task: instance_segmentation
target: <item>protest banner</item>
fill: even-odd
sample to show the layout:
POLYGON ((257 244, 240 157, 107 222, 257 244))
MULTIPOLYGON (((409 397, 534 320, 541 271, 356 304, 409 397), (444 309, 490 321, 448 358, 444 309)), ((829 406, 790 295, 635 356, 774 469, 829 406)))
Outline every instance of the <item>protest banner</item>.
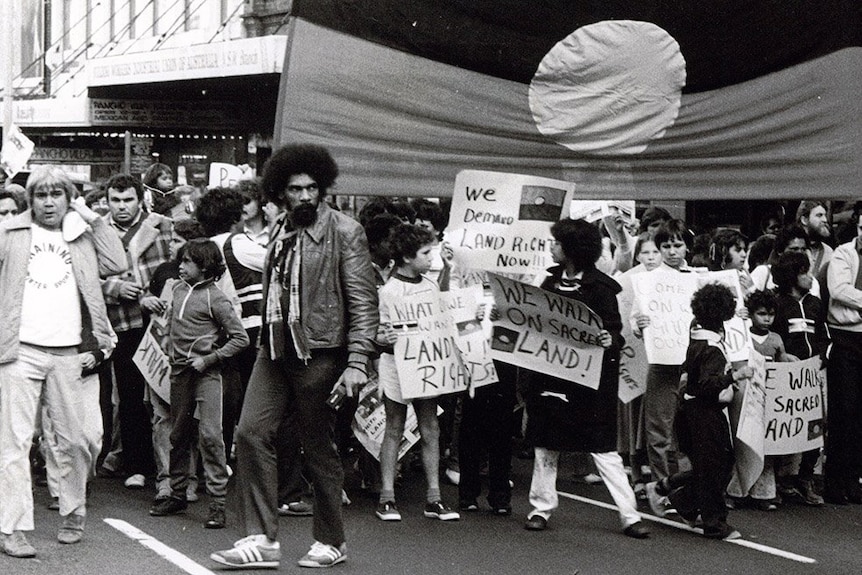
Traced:
POLYGON ((476 319, 476 313, 483 297, 483 290, 482 285, 473 285, 468 287, 442 292, 441 297, 446 303, 446 307, 457 329, 456 343, 460 352, 464 367, 470 373, 470 388, 473 389, 498 382, 498 377, 490 353, 490 343, 491 329, 490 322, 483 322, 476 319))
POLYGON ((800 362, 777 362, 767 365, 765 385, 766 394, 765 451, 766 455, 778 455, 799 453, 822 447, 824 442, 824 411, 823 390, 825 379, 825 371, 820 368, 821 361, 818 356, 800 362))
MULTIPOLYGON (((724 341, 726 358, 731 362, 748 360, 750 351, 753 347, 750 331, 751 321, 736 315, 724 323, 724 341)), ((721 271, 701 273, 698 277, 700 286, 710 283, 717 283, 726 286, 732 290, 736 298, 736 310, 744 308, 744 295, 739 278, 739 270, 721 270, 721 271)))
MULTIPOLYGON (((748 364, 754 371, 754 376, 749 380, 739 381, 740 391, 736 393, 729 409, 731 425, 735 430, 734 453, 735 453, 734 476, 731 485, 740 488, 732 495, 741 497, 746 496, 762 472, 764 464, 765 448, 765 394, 766 358, 752 348, 748 364)), ((732 492, 730 486, 727 491, 732 492)))
POLYGON ((598 335, 602 328, 601 318, 580 301, 549 292, 496 274, 490 274, 491 287, 500 317, 494 323, 491 345, 491 354, 494 359, 566 380, 594 389, 599 386, 604 348, 599 344, 598 335))
POLYGON ((398 336, 393 349, 402 395, 406 399, 430 397, 467 390, 469 383, 469 375, 464 366, 457 341, 458 333, 450 308, 452 304, 451 298, 435 290, 411 295, 389 305, 389 318, 398 336))
MULTIPOLYGON (((386 419, 383 401, 378 397, 378 383, 377 374, 370 374, 368 383, 361 389, 358 400, 358 406, 355 412, 352 427, 355 437, 372 456, 379 460, 386 419)), ((408 405, 404 431, 398 452, 398 459, 402 458, 412 446, 419 441, 418 421, 412 405, 408 405)))
POLYGON ((634 307, 641 313, 649 315, 651 324, 643 331, 643 339, 648 362, 652 364, 667 365, 680 365, 684 362, 689 340, 690 327, 693 317, 690 306, 691 297, 698 287, 697 274, 658 269, 653 271, 632 275, 632 284, 634 288, 634 307))
POLYGON ((541 273, 552 264, 550 249, 553 239, 550 233, 551 224, 569 215, 569 207, 574 191, 574 183, 524 175, 471 170, 466 170, 459 173, 456 179, 449 222, 445 234, 446 241, 452 246, 456 265, 464 268, 514 274, 532 274, 541 273))
POLYGON ((161 348, 159 342, 164 329, 164 320, 158 317, 153 317, 150 322, 139 345, 133 355, 133 361, 150 387, 161 399, 170 405, 170 365, 167 356, 161 348))
POLYGON ((644 272, 643 268, 635 268, 615 277, 623 290, 617 295, 622 324, 621 334, 625 342, 620 353, 620 360, 618 397, 624 403, 628 403, 645 392, 648 365, 645 347, 642 339, 634 335, 629 319, 634 302, 634 294, 631 276, 644 272))

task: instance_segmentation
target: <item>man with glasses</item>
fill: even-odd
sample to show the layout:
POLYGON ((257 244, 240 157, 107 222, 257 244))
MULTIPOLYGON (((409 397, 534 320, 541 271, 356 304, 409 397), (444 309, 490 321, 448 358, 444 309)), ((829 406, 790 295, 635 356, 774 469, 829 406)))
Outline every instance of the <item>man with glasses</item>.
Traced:
POLYGON ((0 529, 3 552, 13 557, 34 557, 36 552, 23 533, 34 529, 29 453, 41 399, 50 415, 56 444, 51 446, 58 468, 57 479, 60 513, 63 520, 57 536, 60 543, 71 544, 81 541, 86 517, 86 484, 94 461, 86 424, 98 419, 98 381, 92 388, 82 377, 82 370, 93 368, 98 358, 92 353, 81 353, 85 341, 95 337, 100 350, 113 349, 115 338, 108 319, 99 278, 124 271, 126 264, 122 243, 105 222, 79 199, 72 201, 77 188, 63 171, 56 167, 35 169, 26 182, 31 208, 0 225, 0 317, 5 318, 0 327, 0 507, 0 529))
POLYGON ((342 511, 343 468, 334 441, 335 412, 326 401, 338 387, 351 396, 367 379, 368 356, 373 353, 378 321, 377 294, 366 237, 359 223, 329 207, 323 199, 338 175, 338 167, 326 149, 315 145, 291 145, 276 151, 264 169, 262 187, 267 199, 287 208, 288 216, 273 233, 264 268, 261 344, 248 387, 236 435, 240 505, 247 535, 230 549, 211 554, 213 561, 235 568, 278 567, 280 559, 278 536, 276 438, 282 420, 295 413, 309 475, 314 485, 313 546, 298 563, 304 567, 329 567, 345 560, 346 550, 342 511))

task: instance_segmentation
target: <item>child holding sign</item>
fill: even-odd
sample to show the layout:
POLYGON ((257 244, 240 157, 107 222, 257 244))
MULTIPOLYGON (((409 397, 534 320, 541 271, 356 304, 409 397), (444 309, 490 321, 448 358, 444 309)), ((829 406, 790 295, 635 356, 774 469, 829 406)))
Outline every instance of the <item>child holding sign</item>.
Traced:
MULTIPOLYGON (((379 384, 383 394, 386 417, 386 424, 380 452, 381 486, 379 501, 375 514, 383 521, 401 521, 401 515, 395 503, 394 488, 398 451, 404 431, 408 401, 413 403, 419 426, 422 462, 427 484, 425 517, 448 521, 460 519, 460 515, 442 502, 439 483, 439 429, 436 397, 408 400, 403 398, 394 355, 394 347, 400 331, 406 331, 412 326, 391 316, 391 308, 412 295, 439 291, 438 284, 423 275, 430 270, 432 263, 432 249, 437 242, 433 233, 413 225, 403 224, 393 229, 390 235, 390 254, 396 263, 396 268, 379 293, 380 320, 377 341, 382 350, 379 363, 379 384)), ((448 261, 444 260, 444 266, 449 266, 448 261)))
MULTIPOLYGON (((778 293, 775 324, 774 330, 783 338, 788 351, 802 360, 820 355, 825 360, 830 340, 820 299, 812 292, 813 278, 810 272, 811 265, 807 254, 789 251, 781 255, 772 270, 778 293)), ((779 470, 779 483, 783 495, 801 499, 804 504, 811 506, 824 505, 824 499, 814 488, 814 470, 820 454, 819 448, 802 453, 795 485, 789 474, 779 470)), ((782 456, 782 467, 791 467, 795 456, 782 456)))
POLYGON ((723 323, 734 315, 736 307, 735 297, 731 289, 719 284, 707 284, 698 290, 692 298, 691 306, 698 328, 693 330, 685 361, 687 382, 675 424, 680 448, 691 459, 692 469, 646 485, 651 507, 658 515, 662 509, 660 499, 666 495, 687 523, 694 524, 699 514, 703 522, 703 535, 708 538, 725 539, 736 539, 742 536, 727 523, 727 511, 724 495, 732 473, 734 455, 728 420, 723 410, 732 399, 736 382, 753 376, 753 370, 747 365, 733 372, 723 349, 723 323))
POLYGON ((599 334, 599 343, 604 348, 598 389, 592 389, 574 382, 529 371, 530 381, 525 395, 528 417, 525 439, 536 449, 529 499, 533 508, 528 515, 524 528, 536 531, 545 529, 551 513, 558 505, 556 482, 560 451, 589 452, 618 509, 624 532, 627 536, 640 539, 648 537, 649 531, 641 521, 636 508, 636 498, 624 470, 622 459, 617 451, 617 400, 619 380, 619 356, 623 341, 620 334, 622 326, 616 294, 622 290, 617 282, 595 268, 602 251, 602 242, 599 230, 585 221, 567 219, 556 222, 550 230, 555 240, 551 247, 551 254, 557 265, 549 270, 550 276, 542 284, 542 289, 583 302, 601 319, 602 329, 599 334))

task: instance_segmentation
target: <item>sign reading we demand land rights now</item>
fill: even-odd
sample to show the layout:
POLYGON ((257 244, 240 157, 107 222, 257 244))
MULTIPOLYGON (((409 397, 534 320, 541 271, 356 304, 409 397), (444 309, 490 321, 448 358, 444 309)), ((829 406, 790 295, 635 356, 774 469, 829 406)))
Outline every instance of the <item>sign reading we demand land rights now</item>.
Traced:
POLYGON ((499 317, 494 323, 491 352, 493 358, 511 364, 596 389, 599 385, 604 351, 599 342, 599 333, 602 329, 601 318, 582 302, 494 274, 489 274, 490 283, 499 317))
POLYGON ((551 266, 550 246, 553 239, 549 229, 554 222, 568 216, 575 185, 568 182, 524 175, 472 170, 464 170, 456 178, 449 223, 444 236, 453 249, 456 263, 463 268, 513 274, 537 274, 551 266))

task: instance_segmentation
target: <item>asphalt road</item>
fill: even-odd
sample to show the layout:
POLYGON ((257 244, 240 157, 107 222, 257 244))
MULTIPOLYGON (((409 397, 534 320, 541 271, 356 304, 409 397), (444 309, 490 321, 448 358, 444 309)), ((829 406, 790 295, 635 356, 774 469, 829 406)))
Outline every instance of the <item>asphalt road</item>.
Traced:
MULTIPOLYGON (((332 569, 342 574, 509 574, 536 573, 545 575, 630 574, 710 574, 733 573, 787 575, 815 573, 854 574, 862 573, 862 506, 808 508, 789 504, 773 512, 742 510, 731 512, 730 522, 742 532, 744 539, 736 543, 706 540, 671 522, 648 521, 653 533, 648 540, 634 540, 622 535, 615 510, 605 508, 611 500, 604 487, 576 484, 563 467, 558 487, 563 494, 559 508, 544 532, 524 531, 531 462, 515 460, 513 516, 497 517, 485 510, 463 516, 460 522, 445 523, 422 517, 424 487, 421 471, 408 472, 398 493, 403 522, 383 523, 373 516, 374 500, 352 484, 348 486, 353 502, 345 511, 348 545, 348 561, 332 569)), ((212 551, 228 547, 245 534, 238 528, 235 501, 229 496, 227 529, 206 531, 202 526, 207 507, 205 496, 182 516, 153 518, 147 513, 152 491, 125 491, 120 480, 96 479, 93 485, 85 540, 79 545, 64 546, 55 541, 59 517, 45 508, 49 498, 44 487, 36 487, 36 530, 28 537, 38 551, 37 559, 14 559, 0 554, 0 575, 73 575, 96 574, 170 575, 219 573, 222 569, 208 558, 212 551)), ((281 518, 282 563, 279 572, 308 573, 294 563, 311 544, 311 518, 281 518)), ((453 486, 444 486, 444 499, 455 504, 458 494, 453 486)), ((645 519, 655 519, 643 508, 645 519)))

